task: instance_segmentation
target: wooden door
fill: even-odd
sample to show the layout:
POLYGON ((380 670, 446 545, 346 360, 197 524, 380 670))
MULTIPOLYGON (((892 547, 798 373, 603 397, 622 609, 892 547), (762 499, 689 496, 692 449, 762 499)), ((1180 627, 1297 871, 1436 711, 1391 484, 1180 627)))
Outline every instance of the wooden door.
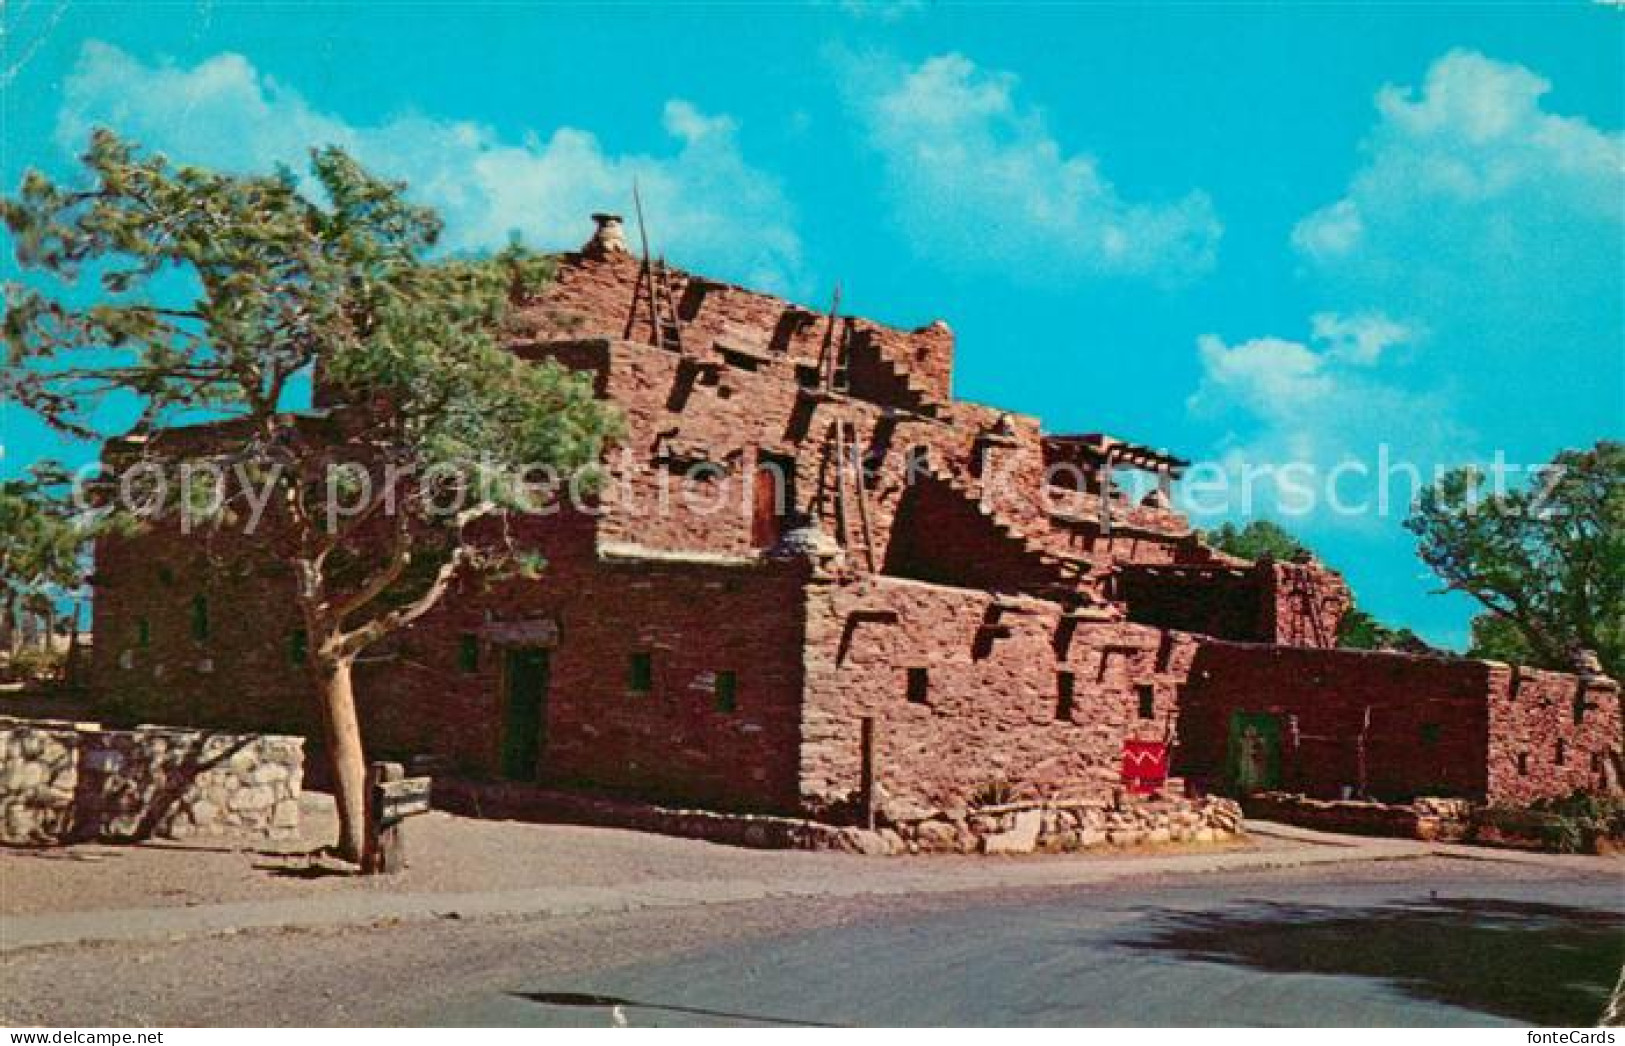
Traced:
POLYGON ((1267 713, 1234 712, 1230 718, 1228 754, 1228 778, 1234 792, 1244 795, 1279 788, 1281 756, 1281 724, 1279 716, 1267 713))
POLYGON ((505 711, 502 747, 502 766, 504 776, 512 780, 533 780, 537 777, 541 755, 546 745, 546 712, 549 671, 548 650, 536 647, 509 648, 505 656, 505 711))

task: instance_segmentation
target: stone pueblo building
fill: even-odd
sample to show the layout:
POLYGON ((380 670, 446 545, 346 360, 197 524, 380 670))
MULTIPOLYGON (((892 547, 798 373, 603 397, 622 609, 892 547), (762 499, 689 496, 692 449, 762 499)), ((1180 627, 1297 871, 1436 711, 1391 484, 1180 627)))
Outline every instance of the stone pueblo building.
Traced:
MULTIPOLYGON (((1292 790, 1312 795, 1449 796, 1506 804, 1612 786, 1620 734, 1618 684, 1597 674, 1561 674, 1464 659, 1335 649, 1337 625, 1351 602, 1343 579, 1317 562, 1244 562, 1212 550, 1172 506, 1171 487, 1188 465, 1170 453, 1101 433, 1045 433, 1038 419, 953 398, 954 334, 941 321, 905 331, 643 262, 625 248, 619 218, 603 215, 582 250, 561 256, 555 281, 520 310, 512 351, 585 371, 626 417, 625 440, 609 454, 599 504, 526 521, 549 564, 539 581, 464 581, 437 610, 362 660, 355 677, 368 744, 374 754, 428 754, 463 776, 533 781, 669 803, 850 822, 872 810, 895 821, 1002 799, 1064 801, 1165 786, 1170 773, 1194 791, 1292 790)), ((285 579, 273 568, 212 572, 191 538, 163 532, 104 540, 96 552, 94 676, 98 689, 147 719, 221 728, 313 732, 302 642, 285 579)))

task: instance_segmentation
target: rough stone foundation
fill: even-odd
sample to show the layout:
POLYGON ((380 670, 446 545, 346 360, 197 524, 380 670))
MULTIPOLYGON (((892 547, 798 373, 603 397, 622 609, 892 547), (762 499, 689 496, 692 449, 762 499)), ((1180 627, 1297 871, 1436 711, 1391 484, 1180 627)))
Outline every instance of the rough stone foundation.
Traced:
POLYGON ((81 841, 136 841, 148 838, 226 837, 289 838, 298 834, 304 738, 253 734, 228 734, 155 726, 126 731, 101 729, 98 724, 0 718, 0 844, 49 845, 81 841))
POLYGON ((1222 842, 1242 835, 1241 806, 1224 798, 1124 798, 1119 802, 1014 803, 995 807, 942 812, 907 821, 881 822, 874 830, 798 818, 661 807, 633 801, 522 785, 436 780, 435 802, 440 808, 482 816, 558 821, 629 828, 752 848, 839 851, 879 857, 926 853, 997 854, 1076 851, 1145 845, 1222 842))
POLYGON ((1242 803, 1249 817, 1331 832, 1412 838, 1427 841, 1456 841, 1466 839, 1472 832, 1475 804, 1467 800, 1439 798, 1419 798, 1407 803, 1387 803, 1369 800, 1323 800, 1296 794, 1269 792, 1248 796, 1242 803))

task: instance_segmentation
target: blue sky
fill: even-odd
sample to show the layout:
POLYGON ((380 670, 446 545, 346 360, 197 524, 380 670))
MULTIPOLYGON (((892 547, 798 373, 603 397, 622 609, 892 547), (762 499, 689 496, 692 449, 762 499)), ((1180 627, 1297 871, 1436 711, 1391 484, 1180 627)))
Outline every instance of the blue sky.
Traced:
MULTIPOLYGON (((514 228, 547 247, 579 243, 591 209, 628 209, 632 177, 642 183, 657 243, 676 263, 823 303, 837 279, 851 310, 903 325, 944 317, 960 335, 956 394, 1042 415, 1051 431, 1110 431, 1239 470, 1251 463, 1377 461, 1378 446, 1425 469, 1493 457, 1537 464, 1558 449, 1625 432, 1625 8, 1607 4, 1226 6, 873 4, 600 6, 149 3, 139 4, 13 2, 4 9, 2 180, 10 192, 30 165, 64 175, 92 125, 106 123, 182 161, 260 170, 336 140, 444 210, 453 247, 496 245, 514 228)), ((1264 481, 1254 510, 1277 516, 1346 572, 1366 607, 1443 643, 1463 642, 1471 604, 1438 595, 1400 525, 1406 486, 1390 514, 1281 513, 1283 490, 1264 481)), ((3 416, 6 475, 47 454, 83 459, 14 409, 3 416)), ((1371 494, 1356 478, 1341 489, 1351 502, 1371 494)))

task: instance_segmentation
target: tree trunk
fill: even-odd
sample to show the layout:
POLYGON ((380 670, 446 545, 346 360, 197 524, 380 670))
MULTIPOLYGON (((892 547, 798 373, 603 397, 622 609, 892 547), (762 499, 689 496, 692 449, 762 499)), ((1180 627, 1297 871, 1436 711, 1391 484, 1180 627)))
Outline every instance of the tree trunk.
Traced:
POLYGON ((338 854, 345 860, 360 863, 365 849, 366 821, 366 764, 356 710, 352 680, 353 657, 342 657, 318 665, 321 687, 322 712, 332 773, 335 804, 339 820, 338 854))
POLYGON ((19 632, 17 625, 16 611, 17 599, 16 593, 8 590, 0 607, 0 643, 7 655, 14 658, 19 650, 18 642, 19 632))

